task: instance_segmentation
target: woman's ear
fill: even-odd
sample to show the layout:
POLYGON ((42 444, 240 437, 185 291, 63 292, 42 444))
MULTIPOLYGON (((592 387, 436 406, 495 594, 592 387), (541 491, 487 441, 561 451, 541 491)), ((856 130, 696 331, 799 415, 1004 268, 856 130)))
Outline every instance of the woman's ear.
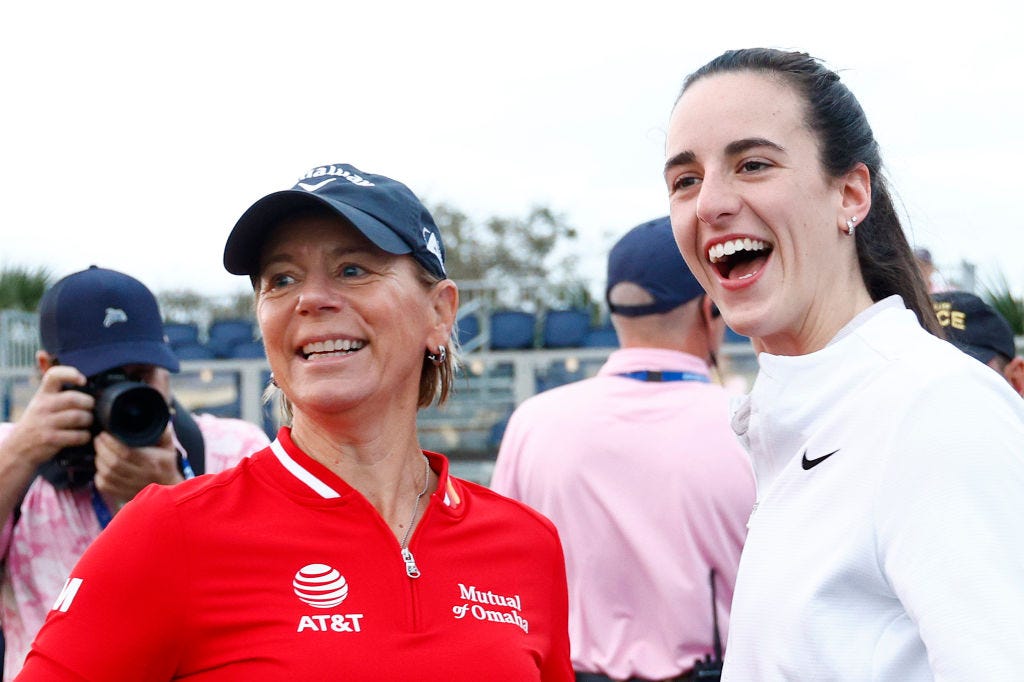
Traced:
POLYGON ((431 290, 431 301, 433 313, 433 328, 430 335, 431 345, 431 351, 435 350, 439 344, 448 344, 456 320, 459 303, 458 289, 455 283, 449 279, 445 279, 434 284, 431 290))
POLYGON ((841 229, 846 228, 848 220, 852 218, 855 225, 863 222, 871 207, 871 182, 870 171, 864 163, 858 163, 852 169, 842 176, 840 188, 841 194, 841 214, 838 221, 841 229))

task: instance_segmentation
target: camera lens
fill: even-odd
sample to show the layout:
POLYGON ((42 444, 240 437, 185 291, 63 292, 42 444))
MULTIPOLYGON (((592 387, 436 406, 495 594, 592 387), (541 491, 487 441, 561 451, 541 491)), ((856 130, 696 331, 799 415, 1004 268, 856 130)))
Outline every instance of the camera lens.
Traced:
POLYGON ((127 445, 134 447, 157 444, 165 429, 170 417, 168 406, 162 394, 154 388, 140 382, 121 382, 112 385, 103 390, 97 401, 94 412, 103 430, 107 431, 127 445))

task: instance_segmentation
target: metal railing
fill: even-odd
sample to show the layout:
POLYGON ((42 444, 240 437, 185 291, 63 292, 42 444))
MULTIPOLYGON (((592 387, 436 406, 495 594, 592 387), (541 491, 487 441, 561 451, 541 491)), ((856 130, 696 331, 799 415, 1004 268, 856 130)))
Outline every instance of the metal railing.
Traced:
MULTIPOLYGON (((454 458, 473 459, 494 459, 505 421, 517 405, 539 391, 595 375, 614 348, 573 348, 512 351, 482 351, 466 354, 450 400, 445 406, 423 409, 418 416, 423 447, 444 452, 454 458)), ((262 398, 269 376, 269 367, 264 359, 183 360, 180 372, 171 376, 172 390, 183 405, 194 411, 244 419, 262 426, 272 436, 281 422, 277 407, 264 405, 262 398)), ((38 374, 33 367, 0 367, 0 421, 15 421, 38 387, 38 374)), ((750 344, 727 344, 720 355, 724 379, 749 382, 757 369, 750 344)))

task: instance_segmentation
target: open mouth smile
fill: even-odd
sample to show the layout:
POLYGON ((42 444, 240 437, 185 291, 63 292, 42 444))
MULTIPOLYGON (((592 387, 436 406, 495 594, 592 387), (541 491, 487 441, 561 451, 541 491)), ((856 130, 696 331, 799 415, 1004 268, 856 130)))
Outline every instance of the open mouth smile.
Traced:
POLYGON ((707 251, 708 260, 723 279, 740 281, 751 278, 762 268, 773 248, 771 244, 762 240, 750 238, 736 238, 717 243, 709 247, 707 251))
POLYGON ((364 341, 348 339, 335 339, 333 340, 319 341, 306 344, 301 348, 300 352, 303 357, 308 360, 346 355, 353 353, 361 349, 366 345, 364 341))

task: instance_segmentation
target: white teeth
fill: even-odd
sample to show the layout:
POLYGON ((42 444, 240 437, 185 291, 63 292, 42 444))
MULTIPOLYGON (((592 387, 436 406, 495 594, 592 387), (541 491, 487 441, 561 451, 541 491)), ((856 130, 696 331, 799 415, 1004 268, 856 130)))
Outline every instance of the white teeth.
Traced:
POLYGON ((335 340, 320 341, 304 345, 301 350, 304 355, 308 356, 316 354, 321 354, 353 351, 361 349, 365 344, 361 341, 346 339, 333 339, 335 340))
POLYGON ((708 249, 707 256, 711 264, 715 263, 726 255, 732 255, 741 251, 761 251, 767 248, 768 245, 763 241, 749 238, 739 238, 714 245, 708 249))

